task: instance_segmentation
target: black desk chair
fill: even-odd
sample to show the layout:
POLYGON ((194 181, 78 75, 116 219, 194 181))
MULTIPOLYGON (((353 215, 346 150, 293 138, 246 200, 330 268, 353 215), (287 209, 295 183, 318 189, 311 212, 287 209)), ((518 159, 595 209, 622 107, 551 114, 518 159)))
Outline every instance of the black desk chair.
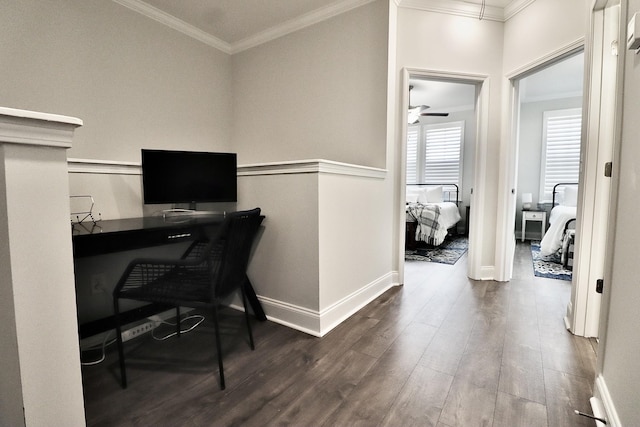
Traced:
POLYGON ((260 214, 260 208, 228 214, 215 238, 208 242, 195 242, 180 260, 138 259, 131 262, 117 284, 113 292, 114 312, 116 323, 116 334, 120 365, 122 387, 126 388, 127 384, 120 318, 119 299, 128 299, 176 306, 177 320, 177 334, 180 335, 180 306, 211 309, 213 314, 221 390, 225 388, 223 365, 218 318, 218 306, 222 300, 236 290, 240 290, 244 308, 251 350, 254 346, 244 287, 247 280, 247 268, 252 245, 263 218, 260 214))

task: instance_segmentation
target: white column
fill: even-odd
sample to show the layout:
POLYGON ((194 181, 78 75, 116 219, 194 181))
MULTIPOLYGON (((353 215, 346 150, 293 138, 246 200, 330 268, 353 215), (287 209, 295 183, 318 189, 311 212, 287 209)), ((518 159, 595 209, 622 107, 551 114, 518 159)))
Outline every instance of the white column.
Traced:
POLYGON ((72 246, 69 215, 69 194, 66 150, 70 148, 74 131, 83 121, 75 118, 0 107, 0 425, 23 426, 80 426, 85 424, 76 310, 72 246))

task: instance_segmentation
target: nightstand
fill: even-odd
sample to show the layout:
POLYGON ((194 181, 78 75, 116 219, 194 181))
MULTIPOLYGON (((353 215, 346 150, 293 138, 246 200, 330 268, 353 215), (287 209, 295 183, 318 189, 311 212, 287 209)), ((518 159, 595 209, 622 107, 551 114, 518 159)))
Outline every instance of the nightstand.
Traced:
POLYGON ((541 240, 545 233, 546 223, 546 211, 537 211, 527 210, 529 211, 522 210, 522 228, 521 241, 524 242, 525 240, 526 229, 526 225, 528 221, 537 221, 541 222, 541 233, 540 238, 541 240))

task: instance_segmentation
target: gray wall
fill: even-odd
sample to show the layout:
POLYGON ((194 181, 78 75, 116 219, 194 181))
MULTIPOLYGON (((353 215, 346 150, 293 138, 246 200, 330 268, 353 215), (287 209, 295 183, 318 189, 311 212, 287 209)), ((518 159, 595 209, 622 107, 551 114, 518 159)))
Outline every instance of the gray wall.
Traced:
POLYGON ((377 1, 249 50, 233 55, 233 107, 234 113, 233 144, 243 162, 250 163, 305 159, 324 159, 375 167, 386 168, 386 118, 388 5, 386 1, 377 1))
POLYGON ((231 61, 229 56, 112 1, 96 0, 3 0, 0 15, 0 62, 2 66, 2 83, 0 87, 0 104, 8 107, 48 112, 82 118, 85 124, 77 132, 67 156, 74 158, 140 162, 140 147, 210 150, 226 150, 230 148, 231 61))

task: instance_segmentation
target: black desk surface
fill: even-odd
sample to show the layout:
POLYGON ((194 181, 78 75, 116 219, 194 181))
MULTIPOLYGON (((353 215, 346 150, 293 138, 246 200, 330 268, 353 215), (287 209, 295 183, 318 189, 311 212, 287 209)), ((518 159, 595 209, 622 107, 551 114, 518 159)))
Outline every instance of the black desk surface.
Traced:
POLYGON ((174 243, 186 240, 193 240, 204 235, 204 230, 214 228, 223 222, 223 215, 206 215, 184 218, 142 217, 99 221, 95 223, 91 222, 85 222, 81 224, 73 224, 72 230, 74 257, 91 256, 158 245, 174 243))

